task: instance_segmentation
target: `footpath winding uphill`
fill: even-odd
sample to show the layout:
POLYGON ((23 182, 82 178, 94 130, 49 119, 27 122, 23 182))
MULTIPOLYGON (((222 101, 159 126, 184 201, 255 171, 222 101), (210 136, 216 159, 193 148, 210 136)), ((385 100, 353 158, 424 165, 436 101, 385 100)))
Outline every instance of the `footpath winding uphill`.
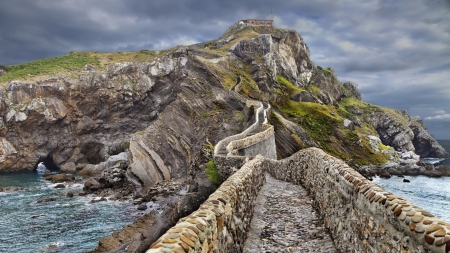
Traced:
POLYGON ((269 125, 266 119, 271 107, 257 104, 258 106, 255 123, 240 134, 227 137, 217 144, 214 151, 214 159, 222 178, 227 178, 216 191, 195 211, 183 218, 150 246, 146 253, 167 252, 187 253, 200 252, 341 252, 429 252, 450 253, 450 223, 442 220, 410 202, 387 191, 367 179, 339 159, 329 155, 317 148, 304 149, 283 160, 276 160, 273 126, 269 125))
MULTIPOLYGON (((334 245, 329 235, 326 231, 321 220, 311 205, 312 201, 304 187, 275 179, 267 173, 265 173, 265 183, 262 187, 257 197, 254 213, 244 246, 243 252, 251 253, 255 252, 336 252, 334 245)), ((242 133, 237 135, 228 137, 219 143, 215 153, 216 161, 218 156, 228 156, 228 159, 239 159, 239 155, 246 152, 242 149, 248 149, 252 146, 258 145, 258 141, 263 143, 259 146, 271 145, 275 146, 275 143, 268 142, 264 142, 264 137, 250 143, 239 150, 233 149, 234 145, 230 143, 251 139, 252 136, 257 136, 269 128, 267 117, 270 106, 269 104, 264 111, 263 103, 256 111, 256 119, 254 124, 242 133)), ((258 154, 264 155, 270 158, 275 158, 273 152, 267 151, 276 149, 267 148, 259 148, 258 154)))

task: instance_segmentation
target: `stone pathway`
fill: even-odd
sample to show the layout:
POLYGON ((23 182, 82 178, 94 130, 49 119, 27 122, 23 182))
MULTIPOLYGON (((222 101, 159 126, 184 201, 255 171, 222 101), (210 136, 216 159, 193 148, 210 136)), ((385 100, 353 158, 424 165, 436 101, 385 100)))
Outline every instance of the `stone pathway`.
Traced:
POLYGON ((315 211, 311 205, 311 198, 307 195, 307 191, 301 186, 277 180, 266 173, 266 183, 262 188, 257 198, 257 204, 243 252, 245 253, 294 252, 337 252, 329 235, 323 226, 323 222, 318 218, 315 211))

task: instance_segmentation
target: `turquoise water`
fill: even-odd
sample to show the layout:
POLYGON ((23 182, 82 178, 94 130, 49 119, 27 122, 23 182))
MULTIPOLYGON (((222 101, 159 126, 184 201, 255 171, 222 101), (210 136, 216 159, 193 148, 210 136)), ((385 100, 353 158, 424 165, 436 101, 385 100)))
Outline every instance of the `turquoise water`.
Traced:
POLYGON ((135 208, 132 204, 115 201, 111 201, 88 204, 94 197, 78 196, 82 189, 82 184, 75 184, 63 189, 54 189, 55 185, 45 181, 42 174, 28 172, 30 173, 18 173, 0 174, 0 187, 26 187, 26 190, 6 193, 0 191, 0 252, 84 252, 94 249, 97 245, 100 238, 111 235, 114 230, 118 230, 135 220, 135 208), (36 201, 47 198, 54 198, 58 200, 45 203, 36 203, 36 201), (69 191, 75 193, 73 198, 65 197, 69 191))
MULTIPOLYGON (((395 176, 388 179, 376 178, 373 181, 388 191, 400 196, 440 218, 446 221, 450 222, 450 177, 432 178, 421 176, 405 176, 405 179, 409 179, 411 183, 404 183, 403 178, 395 177, 395 176)), ((439 142, 447 151, 450 151, 450 140, 441 141, 441 139, 439 142)), ((434 165, 441 165, 450 166, 450 159, 445 159, 434 165)))

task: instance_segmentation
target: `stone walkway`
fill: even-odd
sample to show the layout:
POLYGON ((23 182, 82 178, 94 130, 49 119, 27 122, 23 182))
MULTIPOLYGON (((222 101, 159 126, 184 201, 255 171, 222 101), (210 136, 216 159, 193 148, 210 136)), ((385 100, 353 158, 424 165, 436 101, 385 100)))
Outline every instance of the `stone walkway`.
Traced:
POLYGON ((265 253, 274 252, 337 252, 329 235, 323 226, 323 222, 318 218, 315 211, 311 205, 311 199, 303 187, 275 179, 266 173, 266 183, 262 188, 257 198, 257 204, 249 233, 244 246, 243 253, 254 253, 261 252, 265 253))

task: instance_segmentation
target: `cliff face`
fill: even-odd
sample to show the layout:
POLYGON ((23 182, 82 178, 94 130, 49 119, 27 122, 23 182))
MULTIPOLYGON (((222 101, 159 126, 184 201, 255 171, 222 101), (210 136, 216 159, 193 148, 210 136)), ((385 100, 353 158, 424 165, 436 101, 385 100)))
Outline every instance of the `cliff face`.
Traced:
POLYGON ((426 127, 421 120, 411 118, 407 110, 386 112, 385 110, 372 111, 367 117, 367 122, 371 124, 377 131, 383 143, 393 147, 400 152, 405 152, 412 151, 422 157, 428 157, 447 158, 449 155, 427 131, 426 127))
MULTIPOLYGON (((422 156, 444 157, 448 155, 427 132, 425 127, 418 121, 400 113, 393 117, 383 109, 367 110, 355 85, 351 83, 341 83, 332 69, 317 66, 311 61, 308 48, 298 32, 266 27, 248 27, 237 24, 228 29, 220 39, 176 49, 156 56, 150 60, 134 60, 108 64, 103 68, 87 65, 81 70, 58 74, 48 78, 33 77, 34 81, 7 81, 0 91, 0 114, 4 120, 0 122, 0 157, 1 171, 32 170, 38 162, 51 159, 58 168, 72 172, 89 164, 97 164, 120 152, 130 151, 130 166, 126 173, 130 181, 142 188, 149 187, 158 182, 188 174, 209 158, 204 149, 207 141, 214 144, 223 137, 243 130, 247 110, 244 105, 245 99, 261 100, 272 103, 278 114, 274 119, 276 131, 279 157, 286 157, 305 147, 317 146, 346 160, 358 159, 374 152, 366 140, 368 135, 378 135, 384 144, 391 146, 398 151, 414 151, 422 156)), ((9 75, 7 66, 4 77, 9 75)))
POLYGON ((129 139, 132 133, 146 128, 148 124, 157 118, 157 114, 175 99, 177 87, 176 80, 183 65, 182 59, 163 58, 154 63, 125 63, 115 64, 103 71, 86 70, 79 72, 79 78, 75 79, 65 76, 58 76, 34 82, 11 82, 0 91, 1 103, 0 113, 3 117, 3 124, 1 133, 3 157, 0 161, 4 170, 32 170, 37 163, 47 157, 51 158, 56 166, 71 172, 88 164, 96 164, 103 161, 109 156, 119 153, 128 148, 129 139))
MULTIPOLYGON (((235 24, 219 39, 161 52, 144 51, 135 54, 119 53, 104 55, 94 52, 86 54, 81 67, 69 71, 59 68, 57 73, 16 73, 21 81, 14 80, 15 71, 26 71, 26 66, 1 68, 0 77, 0 139, 0 172, 24 170, 32 170, 41 160, 49 166, 55 166, 66 172, 75 172, 82 168, 84 175, 110 175, 113 171, 109 166, 117 161, 110 157, 119 154, 129 161, 120 161, 125 175, 118 175, 133 187, 134 195, 147 202, 162 191, 168 181, 176 181, 188 191, 177 203, 170 203, 161 215, 153 214, 151 219, 160 221, 149 227, 137 225, 138 229, 124 230, 99 245, 99 252, 127 246, 125 242, 142 249, 149 246, 158 235, 154 231, 164 232, 170 224, 196 208, 213 189, 205 173, 208 162, 212 161, 212 148, 219 140, 242 131, 254 122, 254 108, 245 106, 249 100, 263 101, 272 105, 271 123, 274 127, 278 158, 288 157, 300 150, 309 147, 320 148, 352 165, 383 164, 405 152, 410 157, 415 157, 414 152, 422 156, 448 157, 447 153, 427 132, 422 122, 412 118, 406 113, 362 102, 356 85, 350 82, 341 83, 331 67, 322 68, 311 61, 308 47, 296 31, 265 27, 251 27, 235 24)), ((89 185, 97 187, 102 180, 90 178, 89 185)), ((66 56, 73 65, 73 53, 66 56)))

